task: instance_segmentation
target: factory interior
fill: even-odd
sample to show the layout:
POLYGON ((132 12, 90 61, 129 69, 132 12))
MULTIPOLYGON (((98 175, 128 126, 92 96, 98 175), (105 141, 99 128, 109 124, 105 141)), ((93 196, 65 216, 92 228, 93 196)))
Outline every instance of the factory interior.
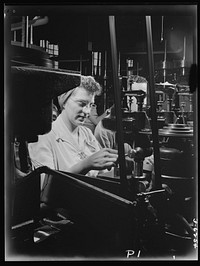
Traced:
POLYGON ((101 4, 87 5, 4 5, 4 62, 5 150, 5 197, 4 209, 5 223, 5 261, 57 260, 122 260, 126 261, 159 260, 197 260, 198 248, 198 115, 197 61, 198 41, 197 28, 197 4, 149 4, 116 5, 101 4), (100 115, 115 104, 115 111, 102 119, 102 123, 106 129, 116 133, 118 152, 118 163, 114 168, 112 176, 105 174, 93 177, 57 170, 44 165, 33 169, 29 155, 28 144, 38 141, 38 136, 47 134, 52 128, 53 105, 61 113, 58 96, 80 85, 81 76, 92 76, 102 86, 102 93, 96 97, 97 114, 100 115), (129 154, 132 164, 127 171, 125 159, 126 154, 124 142, 128 143, 132 148, 129 154), (45 188, 41 190, 41 175, 47 175, 49 181, 45 188), (148 168, 147 157, 153 158, 153 167, 148 168))

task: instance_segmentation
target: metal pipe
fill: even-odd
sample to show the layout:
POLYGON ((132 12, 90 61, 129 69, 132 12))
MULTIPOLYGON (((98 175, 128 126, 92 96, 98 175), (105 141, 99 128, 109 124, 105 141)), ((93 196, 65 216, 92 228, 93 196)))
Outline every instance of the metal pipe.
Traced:
POLYGON ((120 87, 119 85, 118 70, 117 57, 118 59, 117 52, 116 38, 115 25, 115 17, 113 16, 109 16, 109 25, 110 33, 111 45, 112 65, 113 74, 114 92, 115 101, 116 113, 116 118, 117 134, 118 150, 119 154, 120 182, 122 186, 122 190, 125 192, 127 189, 127 185, 126 170, 125 161, 124 144, 124 140, 122 124, 121 103, 120 87))
MULTIPOLYGON (((122 54, 131 55, 145 55, 148 53, 146 52, 125 52, 122 54)), ((167 53, 170 54, 175 54, 179 53, 183 51, 183 48, 178 48, 180 49, 168 51, 167 53)), ((161 54, 160 55, 165 53, 165 51, 153 51, 153 54, 157 55, 161 54)))
POLYGON ((161 181, 160 157, 159 143, 158 134, 157 117, 156 108, 155 93, 154 70, 153 49, 152 37, 151 24, 151 18, 150 16, 146 16, 146 20, 147 40, 148 57, 149 71, 149 83, 150 87, 149 88, 150 104, 151 108, 152 134, 153 141, 154 159, 155 180, 155 185, 156 189, 161 189, 162 186, 161 181))

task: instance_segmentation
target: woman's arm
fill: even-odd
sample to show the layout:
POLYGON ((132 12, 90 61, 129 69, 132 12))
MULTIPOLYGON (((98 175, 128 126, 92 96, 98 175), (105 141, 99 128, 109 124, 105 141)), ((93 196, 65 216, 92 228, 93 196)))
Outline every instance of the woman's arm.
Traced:
POLYGON ((77 174, 86 174, 91 170, 102 170, 113 167, 114 166, 118 158, 118 151, 113 149, 105 148, 104 148, 86 158, 80 162, 72 166, 69 170, 69 172, 77 174))
POLYGON ((99 116, 97 115, 93 115, 89 116, 90 121, 94 124, 97 125, 99 122, 100 121, 104 118, 109 114, 109 109, 107 109, 103 114, 99 116))

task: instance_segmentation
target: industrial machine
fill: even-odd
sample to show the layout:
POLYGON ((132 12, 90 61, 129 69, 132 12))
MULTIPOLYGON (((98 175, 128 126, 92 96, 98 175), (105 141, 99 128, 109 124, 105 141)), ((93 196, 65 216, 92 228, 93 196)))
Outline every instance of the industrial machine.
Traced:
MULTIPOLYGON (((44 134, 50 131, 52 119, 52 99, 80 84, 80 72, 52 68, 47 53, 36 53, 41 60, 31 61, 24 59, 32 50, 27 47, 21 48, 14 52, 11 69, 11 82, 10 93, 13 99, 13 104, 9 112, 12 122, 8 141, 11 161, 9 176, 6 181, 7 190, 7 243, 10 254, 16 256, 20 255, 66 257, 106 258, 125 259, 130 250, 133 259, 168 258, 175 256, 186 256, 195 253, 194 245, 196 241, 195 233, 197 221, 196 207, 197 193, 196 189, 197 179, 195 170, 196 164, 195 138, 193 124, 194 120, 193 111, 191 106, 192 96, 187 86, 167 81, 170 64, 161 64, 162 71, 159 71, 159 77, 163 75, 164 81, 154 84, 154 75, 152 58, 151 35, 151 24, 150 17, 146 16, 147 43, 150 75, 147 84, 146 91, 131 86, 131 78, 128 74, 120 81, 118 74, 114 16, 109 16, 109 23, 113 72, 115 111, 114 115, 104 119, 103 124, 106 128, 117 132, 118 136, 119 161, 117 175, 113 177, 99 176, 95 178, 53 170, 43 165, 32 171, 27 148, 28 142, 36 142, 39 134, 44 134), (143 168, 144 159, 151 156, 154 161, 154 169, 147 175, 143 168), (133 168, 127 173, 124 157, 128 155, 133 162, 133 168), (183 97, 185 92, 190 99, 189 111, 184 110, 183 97), (40 192, 40 174, 46 174, 46 187, 40 192), (124 142, 128 142, 132 147, 128 154, 124 153, 124 142), (133 112, 132 107, 133 98, 136 99, 137 110, 133 112), (166 99, 167 107, 163 112, 164 99, 166 99), (22 55, 21 64, 18 54, 22 55), (146 96, 149 101, 144 103, 146 96), (18 58, 17 65, 14 59, 18 58)), ((175 68, 180 68, 181 76, 187 74, 185 60, 175 68)))

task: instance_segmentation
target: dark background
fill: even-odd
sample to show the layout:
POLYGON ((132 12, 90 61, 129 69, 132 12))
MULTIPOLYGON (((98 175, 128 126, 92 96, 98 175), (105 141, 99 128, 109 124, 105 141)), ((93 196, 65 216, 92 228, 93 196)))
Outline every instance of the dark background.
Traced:
POLYGON ((59 45, 59 57, 57 58, 62 68, 76 67, 69 64, 64 63, 64 60, 79 59, 81 55, 83 60, 88 58, 88 42, 92 44, 92 51, 108 52, 108 70, 110 67, 110 40, 108 18, 109 15, 115 15, 116 29, 117 47, 121 57, 121 75, 126 74, 126 58, 133 59, 135 68, 138 61, 141 70, 140 75, 144 76, 148 75, 146 67, 147 63, 146 29, 145 20, 145 15, 152 15, 152 21, 153 48, 155 53, 154 58, 156 63, 164 60, 165 39, 167 42, 167 61, 176 60, 181 60, 183 56, 183 38, 186 37, 186 61, 192 64, 194 55, 193 50, 197 21, 195 5, 188 5, 183 3, 181 4, 153 5, 149 4, 135 5, 44 5, 30 5, 24 6, 22 5, 8 6, 7 11, 11 19, 11 23, 15 23, 21 21, 21 15, 29 16, 30 19, 36 16, 48 16, 48 23, 38 27, 34 27, 34 31, 33 36, 34 40, 34 44, 39 45, 40 40, 48 40, 50 43, 59 45), (162 16, 164 16, 163 31, 163 41, 161 40, 162 24, 162 16))

